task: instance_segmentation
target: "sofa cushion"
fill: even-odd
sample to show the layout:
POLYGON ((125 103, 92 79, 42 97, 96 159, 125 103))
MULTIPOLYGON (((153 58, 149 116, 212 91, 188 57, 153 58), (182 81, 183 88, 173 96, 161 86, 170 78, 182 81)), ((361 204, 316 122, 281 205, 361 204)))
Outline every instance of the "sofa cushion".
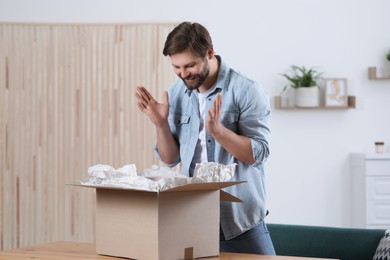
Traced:
POLYGON ((374 255, 373 260, 390 260, 390 229, 386 230, 384 237, 381 239, 374 255))

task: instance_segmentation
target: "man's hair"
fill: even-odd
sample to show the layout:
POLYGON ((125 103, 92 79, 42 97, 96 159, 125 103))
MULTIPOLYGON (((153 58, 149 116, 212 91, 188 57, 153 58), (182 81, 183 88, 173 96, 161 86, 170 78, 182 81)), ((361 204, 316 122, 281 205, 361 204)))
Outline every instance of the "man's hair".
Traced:
POLYGON ((213 47, 211 38, 209 33, 205 27, 198 23, 183 22, 178 25, 171 31, 167 37, 164 47, 163 52, 164 56, 171 55, 187 50, 187 49, 193 52, 196 56, 201 57, 205 57, 209 49, 213 47))

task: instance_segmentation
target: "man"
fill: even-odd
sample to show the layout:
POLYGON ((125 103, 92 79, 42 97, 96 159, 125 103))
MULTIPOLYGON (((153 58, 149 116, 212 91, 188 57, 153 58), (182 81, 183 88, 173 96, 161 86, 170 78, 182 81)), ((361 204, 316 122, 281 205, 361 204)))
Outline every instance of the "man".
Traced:
POLYGON ((219 56, 215 55, 211 38, 206 28, 197 23, 183 22, 174 28, 166 39, 163 54, 170 57, 172 66, 179 78, 163 95, 163 103, 158 103, 144 87, 139 86, 136 93, 138 108, 147 115, 156 127, 157 141, 155 152, 158 158, 168 165, 172 167, 182 162, 182 174, 192 176, 196 163, 207 161, 225 164, 237 163, 235 174, 232 181, 247 181, 245 183, 226 188, 228 192, 242 199, 244 203, 221 202, 220 223, 220 250, 230 252, 269 254, 275 253, 264 219, 266 215, 263 163, 269 155, 269 120, 270 110, 269 99, 265 91, 254 82, 228 66, 219 56))

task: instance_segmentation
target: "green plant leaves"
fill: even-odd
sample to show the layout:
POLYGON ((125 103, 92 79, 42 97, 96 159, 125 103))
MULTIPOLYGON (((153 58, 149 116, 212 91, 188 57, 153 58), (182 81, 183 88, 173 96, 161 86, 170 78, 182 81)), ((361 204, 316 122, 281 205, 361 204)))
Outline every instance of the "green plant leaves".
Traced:
POLYGON ((288 86, 290 86, 294 88, 318 86, 318 82, 320 78, 323 73, 318 71, 313 68, 307 68, 304 66, 300 66, 292 65, 291 67, 290 65, 290 70, 288 73, 280 74, 284 77, 292 84, 288 85, 283 88, 282 93, 285 91, 288 86))

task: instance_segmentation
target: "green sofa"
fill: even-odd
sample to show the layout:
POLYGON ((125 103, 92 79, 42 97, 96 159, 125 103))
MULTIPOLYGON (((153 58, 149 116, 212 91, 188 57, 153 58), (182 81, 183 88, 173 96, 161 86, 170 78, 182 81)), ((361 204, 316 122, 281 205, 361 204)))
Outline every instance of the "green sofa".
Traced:
POLYGON ((267 225, 277 255, 298 256, 324 258, 331 258, 345 260, 372 260, 373 257, 380 240, 383 237, 385 230, 379 229, 366 229, 344 228, 313 226, 278 224, 271 223, 267 225))

